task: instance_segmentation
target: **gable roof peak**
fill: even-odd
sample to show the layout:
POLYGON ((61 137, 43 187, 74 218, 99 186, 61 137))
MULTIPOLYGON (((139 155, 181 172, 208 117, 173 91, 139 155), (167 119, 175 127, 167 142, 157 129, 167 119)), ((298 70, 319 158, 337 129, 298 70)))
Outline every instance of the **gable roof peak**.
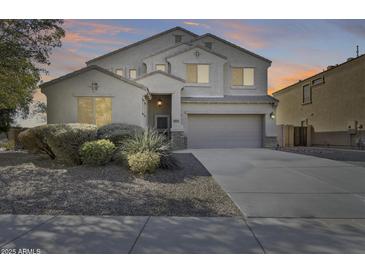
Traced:
POLYGON ((113 51, 97 57, 90 60, 86 61, 86 64, 89 65, 89 63, 96 61, 105 57, 107 57, 117 53, 128 49, 154 39, 161 36, 174 31, 179 30, 187 33, 191 35, 196 38, 200 36, 186 29, 179 26, 175 26, 177 27, 174 27, 164 31, 148 37, 144 39, 138 41, 134 43, 130 44, 126 46, 113 51))

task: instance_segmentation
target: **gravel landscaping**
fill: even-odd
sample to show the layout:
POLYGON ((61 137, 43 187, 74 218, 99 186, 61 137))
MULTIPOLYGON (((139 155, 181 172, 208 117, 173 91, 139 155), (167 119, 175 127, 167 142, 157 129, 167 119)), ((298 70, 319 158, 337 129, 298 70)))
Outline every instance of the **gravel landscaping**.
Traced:
POLYGON ((112 163, 102 167, 75 166, 67 167, 40 155, 33 155, 23 152, 0 152, 0 214, 40 214, 85 215, 124 215, 147 216, 236 216, 242 214, 228 196, 213 179, 209 173, 199 161, 191 154, 175 154, 181 165, 181 169, 169 170, 157 170, 156 174, 151 174, 140 177, 134 175, 124 167, 112 163))

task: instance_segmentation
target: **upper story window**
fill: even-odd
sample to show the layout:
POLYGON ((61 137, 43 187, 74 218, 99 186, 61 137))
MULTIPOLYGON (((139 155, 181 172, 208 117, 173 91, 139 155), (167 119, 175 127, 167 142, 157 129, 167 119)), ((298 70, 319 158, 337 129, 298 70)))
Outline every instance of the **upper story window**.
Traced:
POLYGON ((312 81, 312 84, 313 86, 323 84, 324 82, 324 78, 322 77, 315 79, 312 81))
POLYGON ((156 64, 156 72, 157 70, 164 71, 166 72, 166 65, 164 64, 156 64))
POLYGON ((175 43, 178 43, 182 42, 182 35, 177 35, 173 36, 175 37, 175 43))
POLYGON ((307 104, 312 102, 311 89, 311 88, 310 84, 308 84, 306 85, 303 86, 302 103, 304 104, 307 104))
POLYGON ((235 67, 233 68, 232 69, 232 77, 231 82, 232 86, 253 86, 254 84, 254 75, 255 73, 254 68, 235 67))
POLYGON ((116 68, 115 73, 121 76, 124 76, 124 72, 123 69, 117 69, 116 68))
POLYGON ((129 72, 129 78, 132 79, 136 79, 137 77, 137 73, 136 69, 130 69, 129 72))
POLYGON ((189 83, 209 83, 209 70, 210 66, 206 64, 187 64, 187 66, 186 81, 189 83))
POLYGON ((210 49, 211 51, 212 49, 212 42, 205 42, 204 44, 206 48, 210 49))

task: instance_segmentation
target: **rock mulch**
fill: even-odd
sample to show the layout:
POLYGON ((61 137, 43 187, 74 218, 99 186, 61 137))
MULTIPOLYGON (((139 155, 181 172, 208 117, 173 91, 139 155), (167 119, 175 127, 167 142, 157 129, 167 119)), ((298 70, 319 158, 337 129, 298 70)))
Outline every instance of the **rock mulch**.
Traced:
POLYGON ((156 174, 151 174, 140 177, 132 174, 124 167, 113 163, 100 167, 77 166, 71 167, 64 166, 43 156, 29 154, 25 152, 0 152, 0 214, 31 214, 35 215, 50 214, 75 215, 123 215, 146 216, 236 216, 242 214, 228 196, 213 179, 203 165, 191 154, 175 154, 182 168, 173 170, 157 170, 156 174))

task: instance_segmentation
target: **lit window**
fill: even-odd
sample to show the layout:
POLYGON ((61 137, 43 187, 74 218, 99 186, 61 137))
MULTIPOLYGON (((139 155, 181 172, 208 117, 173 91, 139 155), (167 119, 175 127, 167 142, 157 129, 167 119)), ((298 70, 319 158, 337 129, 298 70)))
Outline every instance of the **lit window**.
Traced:
POLYGON ((311 103, 311 88, 309 84, 303 86, 303 104, 311 103))
POLYGON ((209 65, 197 64, 187 64, 187 82, 190 83, 209 83, 209 65))
POLYGON ((136 69, 130 69, 129 72, 129 77, 130 79, 134 79, 137 78, 137 74, 136 69))
POLYGON ((156 70, 165 71, 166 71, 166 65, 164 64, 157 64, 156 66, 156 70))
POLYGON ((179 43, 182 42, 182 35, 175 35, 175 43, 179 43))
POLYGON ((204 45, 205 43, 205 47, 211 50, 212 48, 212 42, 205 42, 204 45))
POLYGON ((78 123, 94 124, 98 126, 109 124, 112 122, 112 102, 111 98, 107 97, 78 97, 78 123))
POLYGON ((117 69, 116 68, 115 73, 121 76, 124 76, 124 72, 123 69, 117 69))
POLYGON ((254 84, 254 68, 250 68, 236 67, 237 68, 232 68, 231 73, 232 71, 232 77, 231 82, 232 86, 253 86, 254 84))

